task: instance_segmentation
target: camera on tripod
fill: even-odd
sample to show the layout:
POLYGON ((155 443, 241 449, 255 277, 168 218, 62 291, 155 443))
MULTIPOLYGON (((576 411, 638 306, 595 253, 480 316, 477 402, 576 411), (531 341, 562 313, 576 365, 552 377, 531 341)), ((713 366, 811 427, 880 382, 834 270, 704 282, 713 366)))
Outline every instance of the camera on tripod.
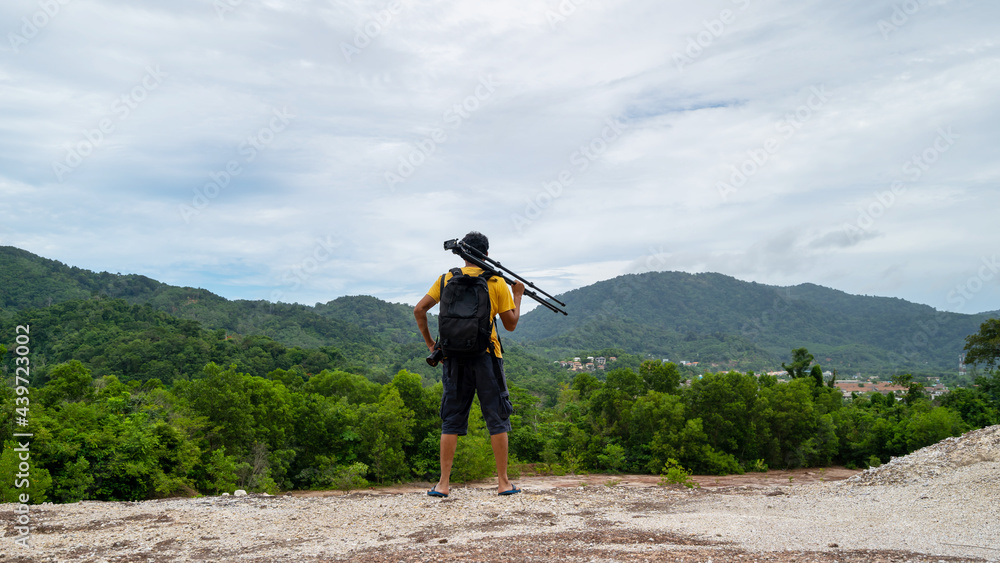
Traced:
MULTIPOLYGON (((482 269, 484 273, 500 277, 509 284, 513 285, 516 280, 533 289, 525 289, 524 294, 554 312, 569 315, 561 306, 565 308, 566 304, 538 288, 533 284, 504 266, 499 262, 490 258, 475 248, 458 239, 450 239, 443 242, 444 249, 452 252, 472 264, 482 269), (512 277, 507 277, 506 273, 512 277)), ((444 358, 444 350, 437 344, 432 353, 425 359, 430 366, 437 366, 444 358)))

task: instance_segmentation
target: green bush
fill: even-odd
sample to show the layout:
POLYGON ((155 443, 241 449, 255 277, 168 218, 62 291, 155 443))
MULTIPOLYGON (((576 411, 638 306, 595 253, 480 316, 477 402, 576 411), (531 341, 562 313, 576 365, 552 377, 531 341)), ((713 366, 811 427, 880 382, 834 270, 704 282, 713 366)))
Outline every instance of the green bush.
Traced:
POLYGON ((660 473, 659 486, 682 485, 688 488, 700 487, 699 484, 690 478, 691 473, 685 469, 674 459, 668 459, 660 473))
POLYGON ((29 494, 30 504, 38 504, 47 500, 47 493, 51 487, 52 481, 50 474, 46 469, 37 466, 32 463, 30 470, 29 486, 21 488, 15 488, 19 481, 14 476, 20 473, 19 468, 21 461, 18 453, 13 450, 18 447, 16 442, 9 441, 4 443, 3 452, 0 456, 0 475, 5 476, 0 482, 0 503, 9 503, 20 502, 19 498, 21 494, 29 494))
POLYGON ((623 469, 626 463, 625 449, 621 446, 617 444, 612 443, 605 446, 602 454, 598 455, 597 457, 602 469, 605 469, 613 473, 618 473, 623 469))

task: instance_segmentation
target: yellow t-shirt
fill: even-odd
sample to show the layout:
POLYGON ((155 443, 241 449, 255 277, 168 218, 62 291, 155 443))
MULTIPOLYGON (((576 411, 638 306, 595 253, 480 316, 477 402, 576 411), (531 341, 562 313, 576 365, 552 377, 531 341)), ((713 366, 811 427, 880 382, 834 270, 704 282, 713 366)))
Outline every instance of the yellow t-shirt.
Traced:
MULTIPOLYGON (((492 276, 488 283, 491 308, 491 315, 495 318, 501 313, 515 309, 512 295, 505 280, 499 276, 492 276)), ((437 277, 427 293, 436 303, 440 301, 441 295, 441 279, 437 277)), ((502 359, 502 355, 496 325, 494 324, 491 337, 495 356, 502 359)), ((478 276, 484 272, 480 267, 464 267, 460 270, 467 275, 478 276)), ((445 286, 452 277, 450 271, 444 274, 444 280, 445 286)))

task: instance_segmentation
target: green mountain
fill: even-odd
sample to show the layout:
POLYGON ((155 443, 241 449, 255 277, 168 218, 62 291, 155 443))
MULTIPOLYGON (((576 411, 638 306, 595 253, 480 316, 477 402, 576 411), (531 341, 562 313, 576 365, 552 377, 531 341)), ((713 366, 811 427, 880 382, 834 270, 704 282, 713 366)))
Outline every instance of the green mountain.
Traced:
POLYGON ((553 355, 618 346, 627 350, 671 359, 713 363, 721 367, 776 369, 789 358, 792 348, 806 347, 825 368, 836 368, 840 374, 852 374, 858 371, 884 373, 903 371, 940 373, 956 371, 966 335, 974 333, 991 314, 968 315, 944 312, 896 298, 853 295, 812 284, 781 287, 745 282, 717 273, 654 272, 617 277, 560 295, 571 315, 554 315, 542 308, 525 314, 513 336, 553 355))
MULTIPOLYGON (((778 369, 793 348, 807 347, 824 369, 836 369, 843 377, 857 372, 882 375, 907 371, 916 374, 954 374, 966 335, 975 333, 985 319, 997 316, 997 312, 971 315, 944 312, 895 298, 852 295, 812 284, 779 287, 743 281, 716 273, 657 272, 617 277, 559 295, 567 303, 568 317, 537 309, 523 315, 516 332, 503 335, 512 365, 526 365, 535 380, 559 376, 539 358, 554 359, 614 348, 642 356, 699 362, 699 368, 778 369)), ((223 330, 222 339, 262 335, 287 348, 336 350, 341 363, 380 379, 404 368, 432 378, 437 374, 422 362, 427 350, 418 334, 409 305, 388 303, 370 296, 345 296, 317 306, 226 299, 203 289, 171 286, 143 276, 92 272, 47 259, 13 247, 0 247, 0 318, 9 320, 17 313, 80 300, 117 299, 197 323, 205 330, 223 330)))
MULTIPOLYGON (((398 342, 402 337, 392 330, 383 330, 352 321, 365 319, 360 312, 368 307, 368 298, 361 298, 356 308, 350 305, 351 298, 334 308, 326 308, 320 315, 314 308, 302 305, 242 300, 228 300, 204 289, 171 286, 140 275, 124 275, 105 272, 97 273, 63 264, 11 247, 0 247, 0 309, 7 313, 57 304, 76 299, 108 298, 121 299, 128 303, 146 305, 181 319, 196 321, 206 328, 223 329, 230 333, 264 335, 286 345, 313 348, 333 345, 351 356, 367 356, 385 347, 393 336, 398 342)), ((385 304, 400 319, 406 306, 385 304)), ((393 326, 398 326, 401 320, 395 320, 393 326)))
MULTIPOLYGON (((226 299, 204 289, 170 286, 144 276, 91 272, 7 246, 0 249, 0 334, 13 334, 13 325, 29 323, 44 336, 33 349, 41 366, 80 358, 95 374, 113 373, 127 380, 159 379, 166 382, 200 370, 209 360, 224 366, 234 362, 246 372, 261 376, 274 369, 298 366, 306 373, 315 373, 327 367, 345 369, 385 383, 402 368, 423 375, 429 382, 440 378, 440 368, 431 368, 423 361, 428 352, 414 322, 412 306, 386 302, 370 296, 345 296, 317 306, 226 299)), ((552 394, 561 376, 548 362, 532 356, 523 346, 513 346, 508 355, 508 363, 526 368, 510 379, 534 390, 552 394)), ((436 332, 436 318, 430 317, 431 330, 436 332)))

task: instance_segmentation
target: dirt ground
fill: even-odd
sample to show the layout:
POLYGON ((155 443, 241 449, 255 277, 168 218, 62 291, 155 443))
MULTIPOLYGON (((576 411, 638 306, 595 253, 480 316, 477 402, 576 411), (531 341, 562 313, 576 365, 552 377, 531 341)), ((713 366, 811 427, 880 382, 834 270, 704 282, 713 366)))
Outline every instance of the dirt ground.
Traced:
MULTIPOLYGON (((765 473, 747 473, 743 475, 713 476, 702 476, 695 475, 690 478, 706 490, 730 488, 734 487, 770 489, 814 482, 844 480, 860 472, 842 467, 831 467, 819 469, 772 470, 765 473)), ((611 483, 624 487, 655 487, 659 481, 659 475, 621 475, 593 474, 587 475, 547 476, 531 475, 512 480, 518 487, 533 491, 603 485, 611 483)), ((368 489, 369 494, 402 494, 426 491, 430 484, 417 482, 386 487, 368 489)), ((338 496, 347 493, 336 491, 294 491, 287 493, 294 496, 311 497, 338 496)), ((495 480, 482 480, 453 486, 460 487, 491 488, 496 486, 495 480)))
POLYGON ((844 480, 859 472, 836 467, 724 476, 693 476, 700 488, 659 487, 657 475, 524 476, 514 481, 525 493, 511 497, 496 497, 492 480, 454 485, 449 499, 431 499, 424 494, 431 484, 415 483, 358 491, 296 491, 277 496, 213 497, 122 503, 91 502, 38 507, 33 513, 37 523, 31 552, 13 549, 9 535, 0 541, 0 563, 28 561, 125 563, 191 561, 223 561, 450 562, 617 562, 748 563, 752 562, 885 563, 995 560, 940 555, 948 551, 895 544, 905 549, 870 549, 881 545, 838 546, 835 535, 802 551, 786 547, 782 536, 762 548, 748 549, 727 537, 725 526, 686 533, 652 521, 673 515, 699 516, 691 507, 702 501, 727 508, 738 499, 766 498, 776 505, 794 498, 800 485, 844 480))

